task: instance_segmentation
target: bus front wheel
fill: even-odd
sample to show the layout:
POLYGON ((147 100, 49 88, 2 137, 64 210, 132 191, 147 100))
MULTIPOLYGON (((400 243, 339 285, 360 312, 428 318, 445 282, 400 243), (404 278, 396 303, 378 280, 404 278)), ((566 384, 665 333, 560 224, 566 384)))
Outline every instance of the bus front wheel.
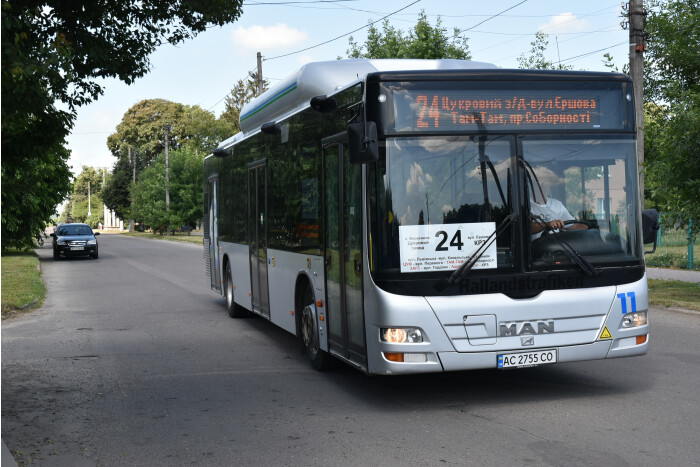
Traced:
POLYGON ((304 296, 304 307, 302 311, 301 322, 301 334, 303 345, 312 367, 320 372, 329 369, 331 365, 331 359, 330 355, 321 349, 319 343, 318 322, 316 314, 316 309, 313 292, 310 286, 307 286, 304 296))

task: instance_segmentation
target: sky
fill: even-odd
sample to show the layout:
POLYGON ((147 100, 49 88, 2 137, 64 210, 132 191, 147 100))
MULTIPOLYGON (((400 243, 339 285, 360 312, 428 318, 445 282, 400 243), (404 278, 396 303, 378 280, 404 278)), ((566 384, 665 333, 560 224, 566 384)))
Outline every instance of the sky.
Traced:
POLYGON ((408 31, 413 28, 422 9, 434 27, 439 17, 449 34, 458 27, 467 38, 472 60, 491 63, 502 68, 517 68, 519 56, 528 57, 537 32, 541 31, 549 35, 548 60, 572 66, 577 70, 607 71, 603 64, 603 54, 610 53, 619 69, 628 61, 628 31, 622 28, 622 3, 608 0, 589 0, 585 2, 565 0, 494 0, 489 2, 470 0, 245 0, 242 14, 237 21, 222 27, 213 27, 178 46, 166 45, 160 47, 150 57, 151 71, 130 86, 114 79, 100 81, 106 91, 98 100, 79 109, 74 128, 67 141, 72 154, 69 164, 76 175, 86 166, 112 168, 116 160, 105 143, 130 107, 142 100, 159 98, 188 105, 198 105, 218 117, 224 111, 224 100, 238 80, 246 78, 248 71, 256 69, 256 54, 261 51, 263 76, 274 85, 307 63, 347 57, 350 35, 359 45, 365 42, 368 22, 380 21, 375 26, 380 27, 385 16, 396 30, 408 31))

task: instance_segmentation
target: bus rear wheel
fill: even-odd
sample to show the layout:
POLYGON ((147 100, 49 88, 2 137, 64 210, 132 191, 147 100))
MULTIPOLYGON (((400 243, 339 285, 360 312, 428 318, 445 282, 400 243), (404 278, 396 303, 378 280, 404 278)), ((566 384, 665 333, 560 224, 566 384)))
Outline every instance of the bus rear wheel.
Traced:
POLYGON ((302 311, 301 322, 301 336, 303 345, 312 367, 316 370, 321 371, 328 370, 331 366, 331 356, 320 348, 319 339, 317 314, 313 292, 310 285, 307 285, 304 295, 304 307, 302 311))
POLYGON ((233 290, 232 276, 231 272, 230 263, 227 263, 225 278, 224 282, 225 286, 224 294, 225 296, 228 313, 231 318, 244 318, 248 316, 248 312, 242 307, 236 304, 234 300, 233 290))

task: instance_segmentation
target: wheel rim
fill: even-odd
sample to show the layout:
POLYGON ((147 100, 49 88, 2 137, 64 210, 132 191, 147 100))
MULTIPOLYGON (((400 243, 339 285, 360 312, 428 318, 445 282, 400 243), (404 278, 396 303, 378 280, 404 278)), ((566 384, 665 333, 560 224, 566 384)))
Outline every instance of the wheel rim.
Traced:
POLYGON ((316 341, 315 322, 313 309, 311 309, 311 305, 307 305, 303 310, 302 319, 302 336, 305 347, 314 356, 318 351, 318 345, 316 341))
POLYGON ((233 302, 233 292, 232 279, 230 274, 227 270, 226 292, 226 296, 227 304, 229 308, 232 306, 233 302))

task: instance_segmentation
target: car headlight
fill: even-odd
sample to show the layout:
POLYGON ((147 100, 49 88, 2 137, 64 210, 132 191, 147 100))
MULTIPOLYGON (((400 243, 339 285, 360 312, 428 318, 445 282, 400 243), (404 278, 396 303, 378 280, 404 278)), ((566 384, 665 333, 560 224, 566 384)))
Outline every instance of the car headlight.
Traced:
POLYGON ((393 343, 418 343, 423 342, 423 338, 421 330, 416 328, 381 328, 380 333, 382 341, 393 343))
POLYGON ((642 326, 647 324, 647 311, 643 312, 628 313, 624 315, 623 314, 622 325, 623 328, 628 328, 642 326))
POLYGON ((96 239, 92 239, 87 241, 87 245, 95 245, 97 244, 96 239))
POLYGON ((61 239, 59 240, 57 240, 57 244, 60 245, 65 245, 66 243, 66 241, 61 239))

